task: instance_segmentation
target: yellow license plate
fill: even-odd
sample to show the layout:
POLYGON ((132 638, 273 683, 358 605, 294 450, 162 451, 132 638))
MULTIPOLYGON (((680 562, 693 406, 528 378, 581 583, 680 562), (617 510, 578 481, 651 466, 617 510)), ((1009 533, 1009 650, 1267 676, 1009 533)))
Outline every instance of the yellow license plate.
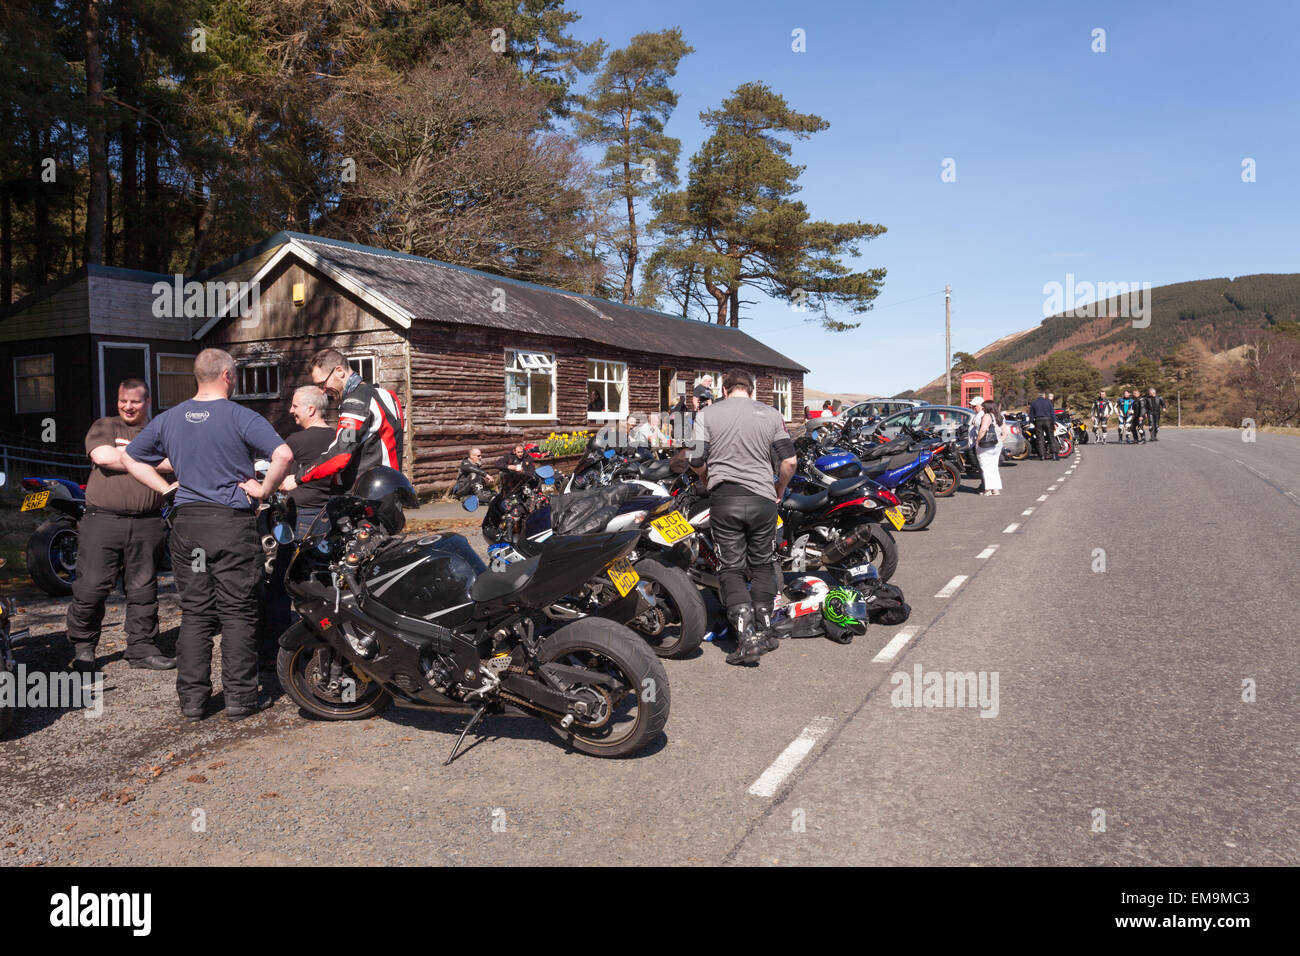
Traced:
POLYGON ((927 477, 931 482, 935 482, 935 474, 933 470, 930 466, 926 466, 924 470, 927 477))
POLYGON ((628 560, 624 558, 617 561, 606 569, 607 574, 623 598, 627 596, 640 580, 639 575, 628 560))
POLYGON ((888 519, 896 530, 901 530, 906 521, 900 508, 891 508, 885 510, 885 514, 888 519))
POLYGON ((669 545, 692 534, 695 530, 680 512, 675 511, 651 522, 652 527, 656 529, 669 545))
POLYGON ((19 511, 37 510, 45 507, 50 495, 50 491, 43 491, 26 495, 19 511))

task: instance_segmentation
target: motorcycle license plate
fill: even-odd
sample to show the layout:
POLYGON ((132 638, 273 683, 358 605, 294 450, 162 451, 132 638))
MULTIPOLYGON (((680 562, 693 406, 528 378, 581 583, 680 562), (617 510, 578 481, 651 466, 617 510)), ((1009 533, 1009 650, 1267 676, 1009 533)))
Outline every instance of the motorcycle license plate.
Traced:
POLYGON ((891 508, 885 510, 885 514, 888 519, 896 530, 901 530, 905 522, 905 519, 900 508, 891 508))
POLYGON ((606 569, 607 574, 622 597, 626 597, 639 581, 639 575, 628 560, 624 558, 617 561, 606 569))
POLYGON ((38 510, 45 507, 50 495, 50 491, 43 491, 26 495, 20 508, 20 511, 38 510))
POLYGON ((652 527, 656 529, 669 545, 692 534, 695 530, 680 512, 675 511, 651 522, 652 527))
POLYGON ((927 477, 931 482, 935 482, 935 474, 933 470, 930 466, 926 466, 924 470, 927 477))

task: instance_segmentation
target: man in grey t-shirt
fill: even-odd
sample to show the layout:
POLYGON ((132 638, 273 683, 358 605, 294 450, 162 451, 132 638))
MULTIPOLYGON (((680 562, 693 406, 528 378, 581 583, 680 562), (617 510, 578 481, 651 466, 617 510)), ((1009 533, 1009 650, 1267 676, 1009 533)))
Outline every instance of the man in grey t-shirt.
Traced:
POLYGON ((706 477, 711 501, 710 522, 721 561, 720 589, 737 647, 726 659, 731 664, 756 664, 760 655, 776 648, 777 641, 771 629, 772 607, 779 585, 774 557, 774 540, 777 506, 793 474, 798 460, 779 411, 752 399, 753 385, 748 372, 734 368, 725 374, 722 385, 726 398, 703 409, 696 415, 691 464, 706 477), (773 479, 773 461, 780 461, 780 477, 773 479))

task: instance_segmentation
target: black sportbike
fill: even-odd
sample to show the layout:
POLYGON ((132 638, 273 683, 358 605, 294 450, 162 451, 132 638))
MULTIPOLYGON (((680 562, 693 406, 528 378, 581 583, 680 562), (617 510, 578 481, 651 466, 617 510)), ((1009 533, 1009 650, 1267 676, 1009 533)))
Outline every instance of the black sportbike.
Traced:
POLYGON ((539 555, 490 572, 462 536, 453 534, 399 535, 405 521, 402 510, 419 504, 408 480, 393 469, 379 467, 362 474, 351 494, 331 499, 309 535, 298 544, 284 583, 302 620, 281 636, 276 672, 287 694, 307 713, 328 720, 367 718, 390 705, 472 715, 446 762, 453 760, 467 733, 486 712, 539 717, 576 750, 594 756, 619 757, 637 753, 662 732, 669 714, 669 683, 662 665, 643 641, 625 627, 604 618, 581 618, 550 633, 538 632, 539 609, 553 603, 628 555, 636 545, 640 532, 550 538, 539 555))

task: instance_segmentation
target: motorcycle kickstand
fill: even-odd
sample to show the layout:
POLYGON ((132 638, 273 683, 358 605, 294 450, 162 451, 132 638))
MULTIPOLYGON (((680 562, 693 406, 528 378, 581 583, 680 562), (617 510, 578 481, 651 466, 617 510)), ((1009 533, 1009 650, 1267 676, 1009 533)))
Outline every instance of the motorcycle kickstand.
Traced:
POLYGON ((467 734, 477 723, 486 711, 487 705, 483 703, 468 722, 462 731, 448 758, 444 762, 443 766, 448 766, 455 758, 467 734))

